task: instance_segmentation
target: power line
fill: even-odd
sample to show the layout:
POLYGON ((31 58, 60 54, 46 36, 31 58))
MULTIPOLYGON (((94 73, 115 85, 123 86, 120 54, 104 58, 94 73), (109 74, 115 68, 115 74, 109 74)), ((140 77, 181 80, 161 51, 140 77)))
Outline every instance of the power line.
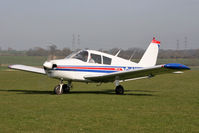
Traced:
POLYGON ((185 49, 187 49, 187 44, 188 46, 187 42, 188 44, 187 39, 188 39, 186 35, 184 38, 185 49))
POLYGON ((76 44, 75 38, 75 34, 73 34, 72 37, 72 50, 75 50, 75 42, 76 44))
POLYGON ((177 40, 176 46, 176 50, 179 50, 179 40, 177 40))
POLYGON ((79 49, 80 47, 80 34, 78 34, 78 37, 77 42, 79 49))

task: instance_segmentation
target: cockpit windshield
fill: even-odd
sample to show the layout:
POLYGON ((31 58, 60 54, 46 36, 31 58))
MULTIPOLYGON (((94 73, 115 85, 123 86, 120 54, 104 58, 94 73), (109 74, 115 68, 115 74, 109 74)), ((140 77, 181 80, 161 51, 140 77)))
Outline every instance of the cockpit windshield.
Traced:
POLYGON ((73 58, 81 60, 85 62, 87 62, 88 56, 88 52, 86 51, 81 51, 75 54, 73 54, 68 58, 73 58))
MULTIPOLYGON (((71 58, 77 54, 77 51, 73 52, 64 58, 68 59, 71 58)), ((79 53, 79 52, 78 51, 78 53, 79 53)))

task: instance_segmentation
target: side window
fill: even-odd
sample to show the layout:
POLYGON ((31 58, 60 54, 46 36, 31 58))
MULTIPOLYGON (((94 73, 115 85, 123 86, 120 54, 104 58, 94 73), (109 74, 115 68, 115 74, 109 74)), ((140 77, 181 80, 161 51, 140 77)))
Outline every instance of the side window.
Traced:
POLYGON ((112 59, 107 57, 103 56, 103 64, 106 64, 111 65, 111 63, 112 59))
POLYGON ((96 54, 93 54, 91 53, 89 61, 91 63, 96 63, 101 64, 102 63, 101 58, 101 56, 96 54))

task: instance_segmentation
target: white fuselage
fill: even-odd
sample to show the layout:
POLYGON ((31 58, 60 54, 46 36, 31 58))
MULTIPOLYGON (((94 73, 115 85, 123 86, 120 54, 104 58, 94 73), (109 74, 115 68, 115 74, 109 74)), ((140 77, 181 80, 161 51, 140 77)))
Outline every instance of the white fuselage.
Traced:
POLYGON ((69 81, 70 81, 91 82, 83 77, 88 76, 94 76, 103 75, 105 74, 112 73, 120 71, 127 71, 133 69, 139 68, 138 64, 128 60, 115 56, 101 52, 92 50, 85 50, 88 54, 85 60, 80 60, 78 56, 77 57, 77 58, 73 56, 73 57, 62 59, 56 60, 52 60, 49 62, 45 62, 43 66, 47 65, 53 68, 51 69, 45 69, 46 72, 49 77, 61 79, 69 81), (95 61, 88 60, 92 58, 94 58, 95 61), (55 65, 54 66, 54 67, 51 66, 55 65))

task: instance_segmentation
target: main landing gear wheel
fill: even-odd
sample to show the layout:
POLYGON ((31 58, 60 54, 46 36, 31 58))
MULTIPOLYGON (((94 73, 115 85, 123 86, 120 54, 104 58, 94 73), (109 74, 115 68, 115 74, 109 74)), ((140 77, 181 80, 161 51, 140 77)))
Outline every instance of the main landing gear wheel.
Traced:
POLYGON ((63 85, 60 84, 60 85, 55 86, 54 91, 55 94, 59 95, 63 94, 63 85))
POLYGON ((117 86, 116 86, 115 90, 116 94, 124 94, 124 90, 123 86, 119 85, 117 86))
POLYGON ((62 87, 63 89, 63 93, 69 93, 70 91, 70 86, 66 84, 65 83, 62 87))

